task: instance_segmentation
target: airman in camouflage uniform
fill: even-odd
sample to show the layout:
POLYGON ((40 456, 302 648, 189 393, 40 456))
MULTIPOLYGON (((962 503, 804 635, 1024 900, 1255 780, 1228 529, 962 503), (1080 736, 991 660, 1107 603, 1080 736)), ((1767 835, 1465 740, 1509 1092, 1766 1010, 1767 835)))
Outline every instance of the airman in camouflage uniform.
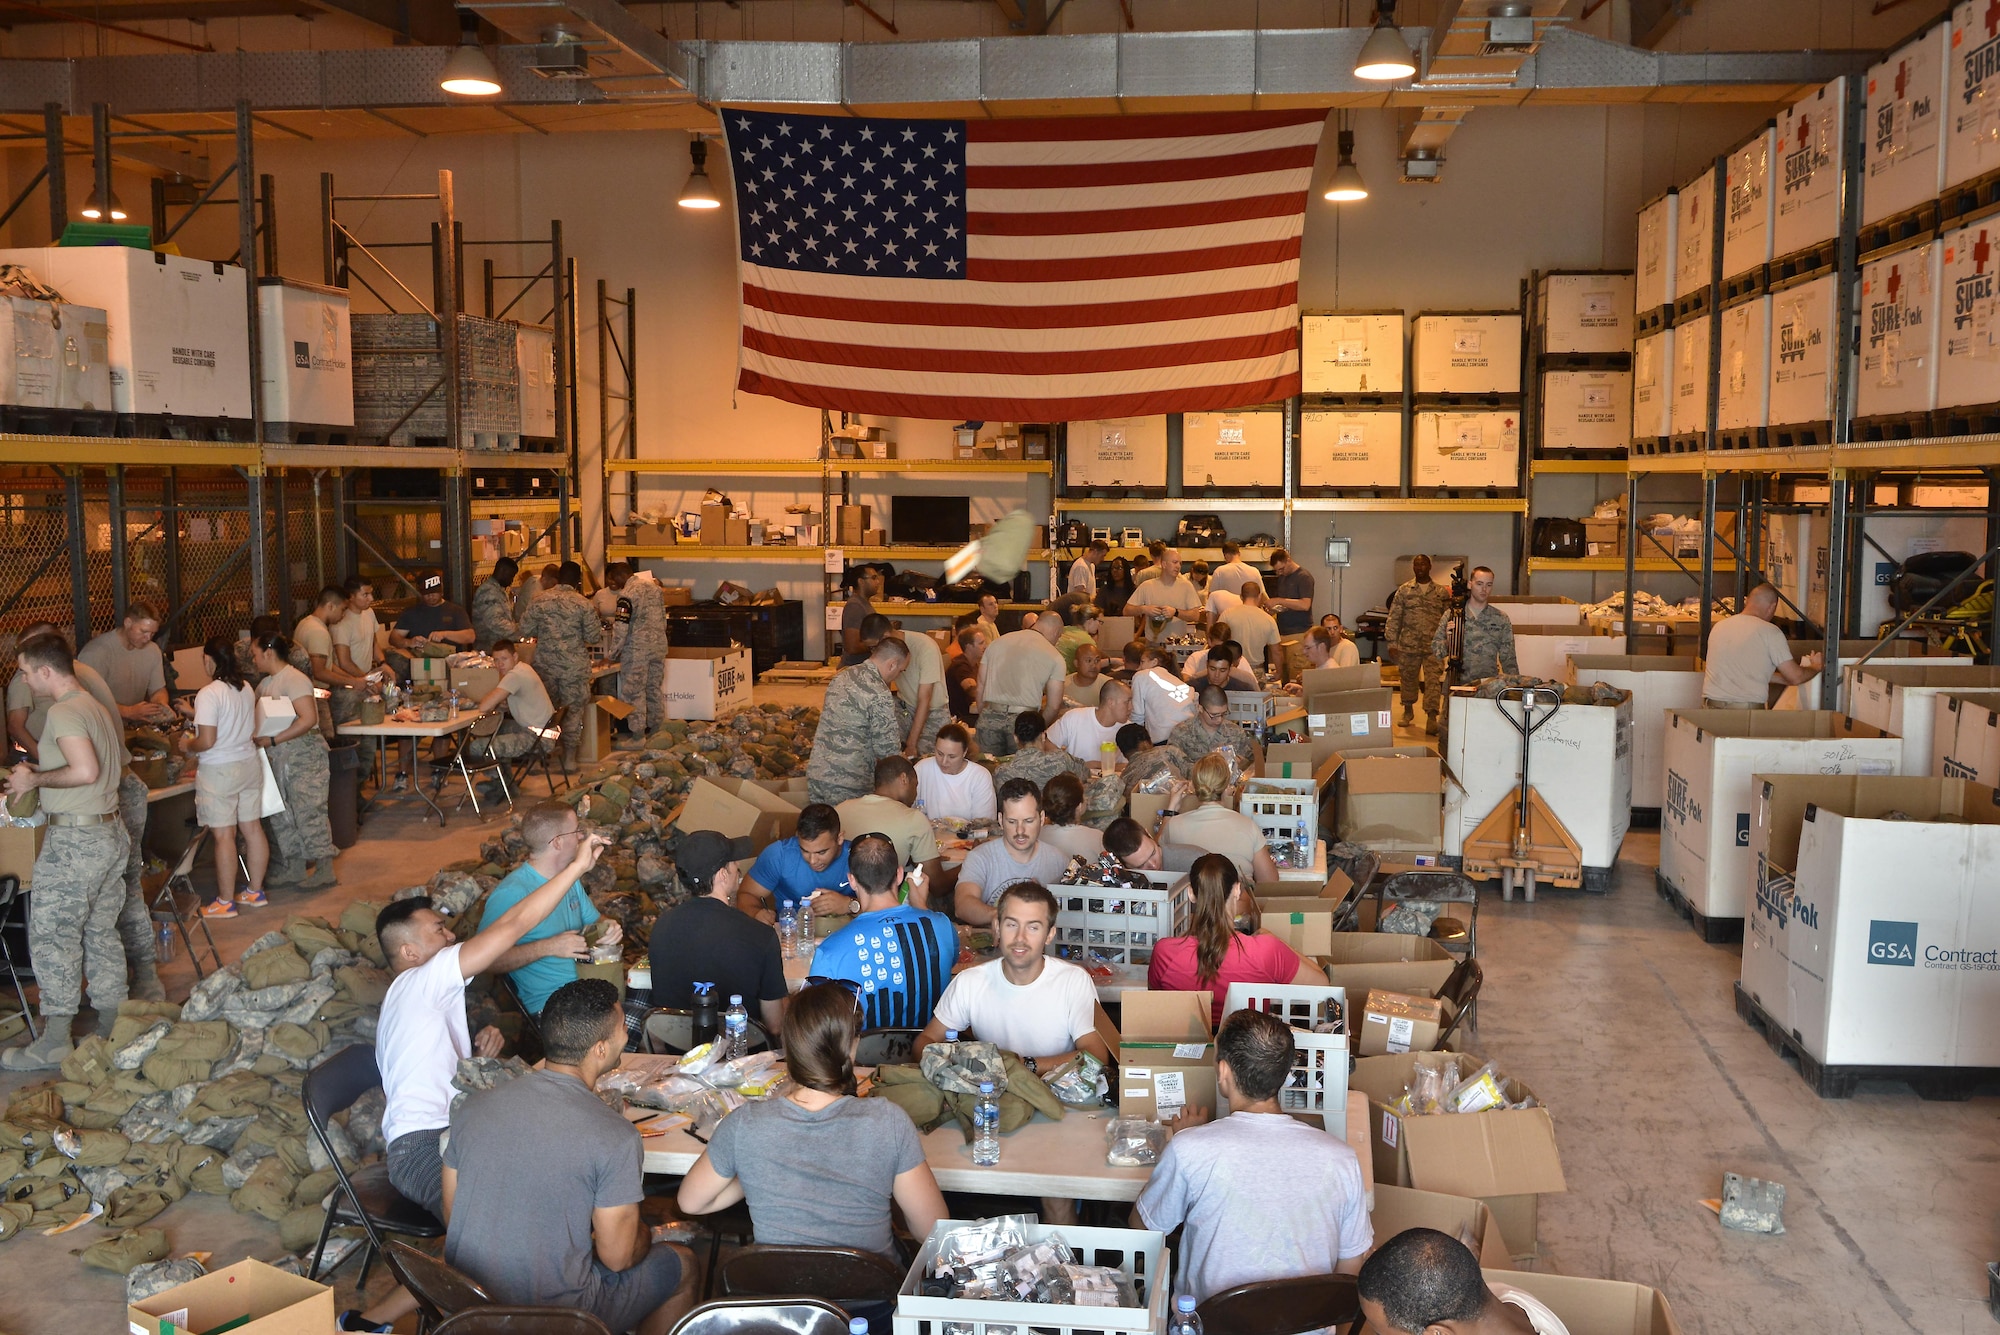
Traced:
POLYGON ((1253 773, 1257 753, 1256 744, 1248 732, 1240 723, 1230 720, 1219 726, 1210 725, 1197 713, 1177 725, 1169 735, 1169 746, 1177 749, 1191 761, 1197 761, 1213 752, 1226 751, 1233 755, 1238 769, 1245 774, 1253 773))
POLYGON ((1089 779, 1089 767, 1064 750, 1050 747, 1040 740, 1022 744, 1014 754, 1005 758, 994 770, 995 790, 1010 779, 1024 778, 1040 790, 1057 774, 1070 773, 1082 780, 1089 779))
POLYGON ((1186 781, 1192 768, 1189 756, 1171 743, 1154 745, 1133 755, 1126 764, 1121 776, 1128 795, 1146 785, 1146 792, 1164 792, 1163 771, 1173 779, 1186 781))
POLYGON ((124 875, 126 895, 117 925, 131 977, 130 996, 139 1000, 158 1001, 166 998, 157 970, 157 947, 150 910, 146 901, 142 878, 144 863, 143 841, 149 813, 149 796, 146 784, 130 771, 129 762, 121 777, 119 789, 119 812, 130 841, 124 875))
POLYGON ((301 869, 309 862, 315 865, 315 876, 306 886, 314 889, 323 878, 330 883, 331 864, 336 855, 328 818, 330 775, 329 751, 326 742, 317 730, 310 730, 297 737, 270 746, 265 750, 285 799, 285 810, 268 818, 284 865, 301 869))
POLYGON ((641 577, 623 562, 607 569, 607 583, 615 583, 619 589, 614 620, 625 628, 620 653, 619 699, 634 707, 626 725, 634 741, 620 744, 631 747, 644 744, 637 741, 666 720, 663 704, 664 660, 668 648, 664 595, 655 581, 641 577), (625 576, 620 584, 612 579, 614 571, 625 576))
POLYGON ((470 609, 470 616, 476 636, 474 647, 481 651, 488 651, 496 640, 514 638, 521 633, 513 613, 513 598, 510 587, 518 568, 512 558, 501 558, 491 575, 475 589, 470 609))
POLYGON ((1413 560, 1413 578, 1399 586, 1393 596, 1384 634, 1398 665, 1403 724, 1414 722, 1414 708, 1421 682, 1427 719, 1437 720, 1445 670, 1443 653, 1432 645, 1450 605, 1450 588, 1431 582, 1431 564, 1428 556, 1420 555, 1413 560))
MULTIPOLYGON (((1512 623, 1505 614, 1489 605, 1484 605, 1475 613, 1469 607, 1463 620, 1461 663, 1461 679, 1468 682, 1483 680, 1499 673, 1518 675, 1519 669, 1516 655, 1512 623)), ((1441 657, 1445 650, 1445 626, 1440 625, 1433 643, 1433 652, 1441 657)))
POLYGON ((585 726, 590 699, 592 650, 601 637, 603 625, 594 608, 574 587, 560 583, 539 593, 520 622, 521 635, 535 639, 535 668, 556 704, 564 708, 563 738, 566 768, 573 769, 585 726))
POLYGON ((867 660, 840 671, 828 685, 807 768, 809 802, 835 805, 873 792, 875 764, 882 758, 902 753, 910 719, 894 690, 895 680, 908 664, 908 651, 901 641, 891 638, 880 641, 867 660))

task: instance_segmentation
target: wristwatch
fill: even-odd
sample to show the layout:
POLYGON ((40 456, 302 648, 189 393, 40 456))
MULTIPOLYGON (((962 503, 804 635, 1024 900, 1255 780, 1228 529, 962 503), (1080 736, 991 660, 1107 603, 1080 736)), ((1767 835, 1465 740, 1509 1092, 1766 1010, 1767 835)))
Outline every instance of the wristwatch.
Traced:
POLYGON ((1037 1059, 1030 1057, 1024 1059, 1025 1064, 1033 1074, 1039 1075, 1039 1068, 1037 1059))

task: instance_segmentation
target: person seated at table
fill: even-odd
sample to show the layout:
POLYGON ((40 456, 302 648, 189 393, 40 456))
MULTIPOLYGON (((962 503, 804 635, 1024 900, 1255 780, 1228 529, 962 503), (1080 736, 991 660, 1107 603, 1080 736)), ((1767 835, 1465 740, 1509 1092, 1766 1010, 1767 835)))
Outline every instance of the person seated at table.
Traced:
POLYGON ((848 883, 847 847, 842 838, 842 823, 836 807, 825 803, 810 803, 800 813, 794 836, 768 845, 758 856, 736 901, 745 913, 771 923, 781 911, 795 910, 802 899, 809 902, 814 914, 847 914, 855 912, 853 895, 848 883))
POLYGON ((571 981, 551 994, 539 1024, 547 1059, 543 1066, 468 1097, 453 1111, 442 1172, 447 1262, 478 1281, 497 1303, 578 1308, 593 1314, 612 1331, 664 1335, 693 1303, 696 1271, 692 1251, 671 1244, 656 1247, 639 1207, 644 1196, 640 1131, 596 1096, 597 1080, 620 1065, 627 1031, 617 987, 602 978, 571 981))
POLYGON ((554 707, 543 681, 530 665, 521 660, 514 640, 502 638, 495 641, 490 651, 494 668, 500 673, 498 684, 474 705, 475 712, 483 716, 505 708, 506 714, 498 731, 490 737, 473 739, 468 748, 471 754, 510 761, 528 753, 554 714, 554 707))
POLYGON ((1100 765, 1108 758, 1107 753, 1115 754, 1117 734, 1131 719, 1131 691, 1124 683, 1111 682, 1102 686, 1097 703, 1092 707, 1071 707, 1049 727, 1045 735, 1049 743, 1066 751, 1070 756, 1087 765, 1100 765))
MULTIPOLYGON (((902 1266, 892 1230, 892 1206, 900 1209, 911 1235, 925 1238, 947 1211, 914 1124, 895 1104, 883 1099, 857 1097, 853 1059, 863 1019, 853 992, 839 983, 825 983, 802 989, 787 1012, 783 1030, 785 1064, 794 1086, 782 1096, 747 1103, 717 1124, 706 1150, 682 1179, 676 1203, 686 1214, 709 1214, 746 1200, 759 1244, 851 1247, 873 1252, 902 1266)), ((850 1314, 873 1320, 886 1319, 892 1305, 844 1305, 850 1314)))
POLYGON ((1569 1335, 1563 1320, 1531 1294, 1507 1284, 1487 1282, 1473 1253, 1453 1236, 1428 1228, 1411 1228, 1385 1241, 1358 1270, 1358 1295, 1368 1329, 1386 1335, 1569 1335))
POLYGON ((1105 682, 1114 680, 1104 672, 1105 657, 1095 643, 1078 645, 1075 655, 1075 668, 1064 680, 1063 699, 1068 707, 1095 707, 1105 682))
MULTIPOLYGON (((942 873, 942 862, 933 827, 927 817, 913 808, 919 790, 916 769, 904 756, 888 756, 876 761, 874 792, 840 803, 836 808, 843 831, 852 832, 849 848, 849 885, 856 889, 852 864, 853 843, 864 833, 878 833, 890 838, 904 866, 919 868, 918 884, 927 891, 942 873)), ((918 901, 918 908, 926 907, 926 902, 918 901)))
POLYGON ((1242 775, 1255 775, 1262 766, 1262 748, 1250 731, 1229 717, 1229 693, 1213 683, 1201 686, 1197 695, 1198 712, 1174 728, 1168 742, 1194 761, 1215 752, 1228 751, 1242 775))
POLYGON ((1041 832, 1041 840, 1069 857, 1081 856, 1094 860, 1104 851, 1103 832, 1077 822, 1084 802, 1083 781, 1072 774, 1064 773, 1052 777, 1043 788, 1043 808, 1045 823, 1041 832))
MULTIPOLYGON (((431 651, 442 650, 447 653, 470 648, 476 635, 469 617, 463 609, 445 599, 443 572, 434 568, 420 572, 417 581, 420 600, 399 614, 390 632, 388 662, 400 678, 410 678, 413 658, 433 656, 431 651)), ((413 739, 403 738, 398 744, 398 769, 392 791, 403 791, 412 784, 416 747, 413 739)))
POLYGON ((953 892, 957 921, 974 926, 989 926, 996 920, 996 907, 1004 891, 1016 883, 1059 884, 1069 861, 1068 855, 1040 839, 1043 821, 1041 792, 1035 784, 1019 778, 1006 781, 998 790, 1000 836, 978 844, 965 857, 953 892))
POLYGON ((742 995, 747 1008, 754 1008, 768 1033, 778 1033, 788 992, 780 944, 774 928, 736 909, 742 873, 737 861, 748 854, 747 840, 733 840, 713 831, 695 831, 684 836, 675 855, 677 874, 690 899, 658 919, 648 944, 655 1005, 692 1008, 695 983, 710 983, 718 1014, 727 1006, 730 995, 742 995))
POLYGON ((1104 830, 1104 847, 1122 866, 1135 870, 1187 875, 1204 853, 1201 849, 1175 844, 1164 844, 1154 839, 1139 822, 1129 817, 1119 817, 1104 830))
MULTIPOLYGON (((582 932, 601 917, 581 883, 573 883, 552 911, 522 934, 498 959, 494 970, 506 974, 527 1013, 537 1016, 556 989, 577 979, 576 963, 590 955, 582 932)), ((530 806, 521 821, 521 835, 529 850, 527 859, 503 877, 489 894, 484 913, 489 916, 503 913, 556 877, 571 862, 576 842, 585 835, 577 811, 567 803, 547 799, 530 806)), ((614 919, 606 924, 605 940, 610 944, 622 939, 622 926, 614 919)))
POLYGON ((1229 638, 1228 629, 1219 622, 1214 622, 1207 627, 1205 633, 1206 641, 1202 647, 1187 656, 1182 665, 1181 674, 1184 680, 1192 682, 1203 677, 1211 651, 1225 644, 1229 638))
POLYGON ((858 893, 861 913, 820 942, 810 961, 812 979, 844 980, 858 987, 866 1027, 918 1028, 930 1018, 950 978, 958 956, 959 940, 955 926, 946 915, 897 902, 904 864, 893 842, 881 833, 857 835, 849 849, 850 880, 858 893))
POLYGON ((1120 728, 1115 738, 1123 764, 1121 775, 1128 795, 1138 791, 1166 792, 1160 771, 1168 771, 1167 779, 1185 781, 1191 766, 1189 758, 1179 747, 1168 742, 1154 742, 1145 728, 1137 724, 1128 724, 1120 728))
POLYGON ((1214 995, 1213 1023, 1220 1024, 1230 983, 1326 985, 1326 974, 1277 937, 1259 931, 1258 903, 1228 857, 1210 852, 1196 859, 1190 874, 1192 894, 1188 934, 1159 940, 1148 968, 1148 989, 1159 991, 1209 991, 1214 995))
POLYGON ((1066 772, 1087 778, 1089 771, 1087 765, 1065 750, 1049 736, 1047 723, 1040 713, 1025 711, 1015 717, 1012 728, 1016 749, 996 766, 994 773, 995 784, 1003 786, 1011 779, 1024 779, 1038 789, 1056 774, 1066 772))
POLYGON ((1192 1292, 1199 1302, 1235 1286, 1266 1280, 1359 1271, 1374 1239, 1358 1155, 1343 1138, 1290 1117, 1278 1100, 1293 1071, 1296 1053, 1291 1028, 1276 1016, 1250 1009, 1231 1013, 1217 1034, 1217 1085, 1231 1112, 1213 1123, 1206 1108, 1191 1106, 1174 1122, 1175 1130, 1131 1215, 1132 1226, 1169 1233, 1184 1225, 1180 1249, 1180 1292, 1192 1292))
POLYGON ((993 820, 997 810, 994 781, 990 770, 968 758, 972 745, 972 731, 956 721, 939 728, 932 755, 919 760, 915 766, 918 784, 917 809, 929 819, 993 820))
POLYGON ((1226 691, 1253 691, 1258 689, 1258 683, 1238 643, 1226 636, 1218 642, 1211 642, 1210 648, 1195 656, 1201 660, 1198 670, 1191 659, 1184 673, 1184 680, 1196 688, 1211 684, 1226 691))
POLYGON ((1229 761, 1220 753, 1209 753, 1196 762, 1191 777, 1196 809, 1169 816, 1162 829, 1164 840, 1228 856, 1244 879, 1254 881, 1277 881, 1278 867, 1255 820, 1223 804, 1232 782, 1229 761))

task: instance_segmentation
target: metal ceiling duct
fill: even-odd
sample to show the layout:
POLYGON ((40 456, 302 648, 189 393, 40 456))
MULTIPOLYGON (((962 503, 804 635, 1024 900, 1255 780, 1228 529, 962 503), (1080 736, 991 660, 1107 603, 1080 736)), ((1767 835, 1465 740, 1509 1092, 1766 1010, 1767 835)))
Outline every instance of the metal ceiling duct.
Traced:
POLYGON ((1497 93, 1499 101, 1516 102, 1523 67, 1544 41, 1563 27, 1564 0, 1460 0, 1445 7, 1431 32, 1433 55, 1412 89, 1423 93, 1423 105, 1413 118, 1399 111, 1399 134, 1404 181, 1434 183, 1441 179, 1446 143, 1485 95, 1497 93))
POLYGON ((526 67, 539 77, 566 80, 588 79, 608 97, 684 97, 694 82, 690 59, 682 45, 648 27, 615 0, 460 0, 462 7, 476 13, 516 44, 530 49, 526 67))

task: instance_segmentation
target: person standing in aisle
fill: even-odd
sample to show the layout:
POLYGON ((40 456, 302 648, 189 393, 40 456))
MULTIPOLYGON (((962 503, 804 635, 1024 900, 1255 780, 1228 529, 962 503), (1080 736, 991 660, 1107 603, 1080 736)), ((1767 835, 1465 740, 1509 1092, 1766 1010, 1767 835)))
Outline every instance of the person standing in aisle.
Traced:
POLYGON ((1430 556, 1421 553, 1412 559, 1412 578, 1398 587, 1392 598, 1384 635, 1398 666, 1403 725, 1412 726, 1420 685, 1422 690, 1428 732, 1435 735, 1444 681, 1444 664, 1442 650, 1433 650, 1433 641, 1450 606, 1450 588, 1433 582, 1430 556))
POLYGON ((1107 558, 1109 547, 1104 539, 1093 539, 1085 550, 1075 559, 1069 570, 1067 592, 1072 595, 1080 593, 1085 595, 1087 601, 1093 600, 1096 592, 1096 567, 1107 558))
POLYGON ((590 722, 592 650, 601 636, 602 624, 591 604, 570 583, 559 581, 541 592, 521 622, 522 635, 536 640, 535 668, 556 704, 564 707, 563 746, 565 772, 575 772, 581 739, 590 722))
POLYGON ((944 669, 948 708, 953 718, 976 728, 979 666, 986 649, 991 643, 983 626, 972 618, 967 618, 956 630, 952 647, 957 651, 946 658, 944 669))
POLYGON ((862 640, 862 622, 875 612, 873 600, 882 595, 883 579, 881 571, 873 565, 861 565, 853 568, 850 594, 842 609, 840 628, 842 652, 848 655, 862 652, 865 647, 862 640))
POLYGON ((1062 709, 1062 688, 1068 669, 1055 645, 1061 633, 1060 619, 1046 614, 1032 627, 1002 635, 986 649, 979 666, 977 739, 983 754, 1004 758, 1016 750, 1014 720, 1024 712, 1039 712, 1045 720, 1059 716, 1062 709))
POLYGON ((23 642, 17 652, 17 666, 34 692, 52 700, 39 737, 40 768, 23 762, 12 769, 6 785, 10 797, 36 792, 49 825, 35 862, 28 925, 29 950, 36 964, 44 1026, 43 1034, 28 1046, 0 1054, 0 1067, 18 1072, 58 1068, 71 1051, 71 1030, 88 977, 90 998, 106 1034, 127 994, 126 962, 117 927, 126 899, 124 879, 129 837, 116 809, 123 745, 121 724, 78 682, 68 644, 51 634, 23 642))
POLYGON ((898 677, 896 687, 899 698, 909 712, 910 723, 903 754, 913 760, 930 752, 940 728, 950 721, 949 699, 944 677, 944 655, 928 632, 903 630, 899 625, 892 634, 906 647, 910 663, 898 677))
POLYGON ((271 855, 262 823, 263 768, 255 744, 256 717, 255 694, 239 671, 230 641, 217 635, 203 646, 212 680, 197 693, 191 707, 184 704, 195 725, 195 735, 182 737, 181 750, 202 756, 195 774, 196 817, 210 833, 215 866, 217 897, 201 909, 203 917, 234 918, 237 906, 257 908, 267 905, 264 883, 271 855), (242 895, 234 892, 239 834, 249 881, 242 895))
POLYGON ((334 867, 335 851, 328 817, 330 770, 328 746, 319 730, 313 684, 288 661, 293 645, 282 635, 270 635, 255 643, 255 662, 263 677, 255 689, 258 699, 287 700, 293 708, 293 720, 277 734, 256 737, 255 744, 266 751, 286 807, 269 818, 282 860, 267 871, 265 885, 315 890, 337 885, 334 867), (309 876, 304 872, 308 862, 314 867, 309 876))
POLYGON ((1742 611, 1715 624, 1710 632, 1703 686, 1705 708, 1766 709, 1772 682, 1801 686, 1819 673, 1825 659, 1822 652, 1809 653, 1802 662, 1794 659, 1782 632, 1771 623, 1780 599, 1774 586, 1762 582, 1747 595, 1742 611))
POLYGON ((529 571, 524 564, 519 572, 513 596, 513 614, 517 627, 536 597, 556 583, 557 566, 553 563, 544 566, 540 572, 529 571))
POLYGON ((520 633, 513 612, 512 586, 518 573, 518 564, 514 558, 502 556, 496 563, 490 575, 474 591, 471 609, 471 617, 475 633, 474 648, 489 652, 495 640, 515 638, 520 633))
POLYGON ((1271 573, 1263 579, 1267 606, 1276 618, 1281 632, 1287 636, 1306 631, 1311 625, 1311 610, 1315 594, 1315 579, 1283 548, 1274 548, 1270 557, 1271 573))
POLYGON ((666 652, 668 647, 664 597, 657 583, 625 563, 615 563, 606 570, 607 585, 619 589, 615 617, 626 629, 620 656, 619 698, 633 707, 627 723, 627 735, 614 743, 615 749, 639 749, 646 735, 665 721, 663 690, 666 652))
MULTIPOLYGON (((1440 624, 1433 638, 1432 652, 1435 657, 1457 657, 1462 665, 1463 679, 1469 682, 1487 679, 1497 673, 1515 675, 1519 673, 1511 619, 1488 603, 1496 581, 1493 569, 1477 565, 1468 579, 1468 599, 1461 618, 1459 654, 1451 655, 1446 644, 1450 620, 1440 624)), ((1426 731, 1436 733, 1438 720, 1434 713, 1426 731)))
POLYGON ((1262 583, 1262 577, 1254 567, 1242 560, 1240 544, 1229 540, 1220 546, 1225 563, 1214 570, 1210 578, 1208 591, 1211 597, 1217 592, 1226 592, 1240 598, 1245 585, 1252 582, 1262 583))
POLYGON ((986 642, 989 646, 997 642, 1001 634, 997 624, 1000 608, 998 597, 987 591, 979 597, 977 605, 978 609, 977 624, 985 633, 986 642))
POLYGON ((161 623, 160 613, 145 599, 132 599, 116 628, 94 637, 75 654, 75 659, 86 663, 101 675, 119 704, 119 713, 125 722, 143 724, 164 722, 171 718, 162 652, 155 639, 161 623))
POLYGON ((840 671, 828 685, 807 768, 809 802, 833 805, 872 792, 875 763, 885 756, 902 754, 909 727, 893 688, 909 662, 909 650, 901 640, 887 636, 877 643, 867 660, 840 671))
POLYGON ((1177 548, 1156 541, 1148 546, 1158 564, 1157 575, 1138 584, 1125 604, 1126 615, 1168 618, 1157 632, 1145 638, 1161 638, 1186 632, 1191 618, 1186 615, 1202 608, 1204 596, 1181 571, 1181 557, 1177 548))
POLYGON ((1223 614, 1222 621, 1234 641, 1241 647, 1244 661, 1253 669, 1266 668, 1275 673, 1282 669, 1281 630, 1274 616, 1266 609, 1264 589, 1259 581, 1252 579, 1243 585, 1239 604, 1223 614))
MULTIPOLYGON (((302 661, 294 665, 334 691, 350 688, 356 681, 339 670, 334 643, 334 629, 345 620, 347 605, 346 593, 337 586, 326 586, 320 590, 314 609, 297 622, 291 639, 296 653, 303 651, 302 661)), ((254 665, 255 653, 253 636, 252 661, 254 665)))
MULTIPOLYGON (((360 704, 367 688, 366 681, 377 668, 379 621, 374 611, 375 591, 372 581, 357 575, 349 577, 342 586, 347 599, 347 614, 330 629, 333 646, 333 667, 347 678, 359 684, 352 687, 333 687, 329 702, 335 725, 358 721, 360 704)), ((372 774, 378 741, 373 737, 356 738, 359 767, 363 775, 372 774)))

